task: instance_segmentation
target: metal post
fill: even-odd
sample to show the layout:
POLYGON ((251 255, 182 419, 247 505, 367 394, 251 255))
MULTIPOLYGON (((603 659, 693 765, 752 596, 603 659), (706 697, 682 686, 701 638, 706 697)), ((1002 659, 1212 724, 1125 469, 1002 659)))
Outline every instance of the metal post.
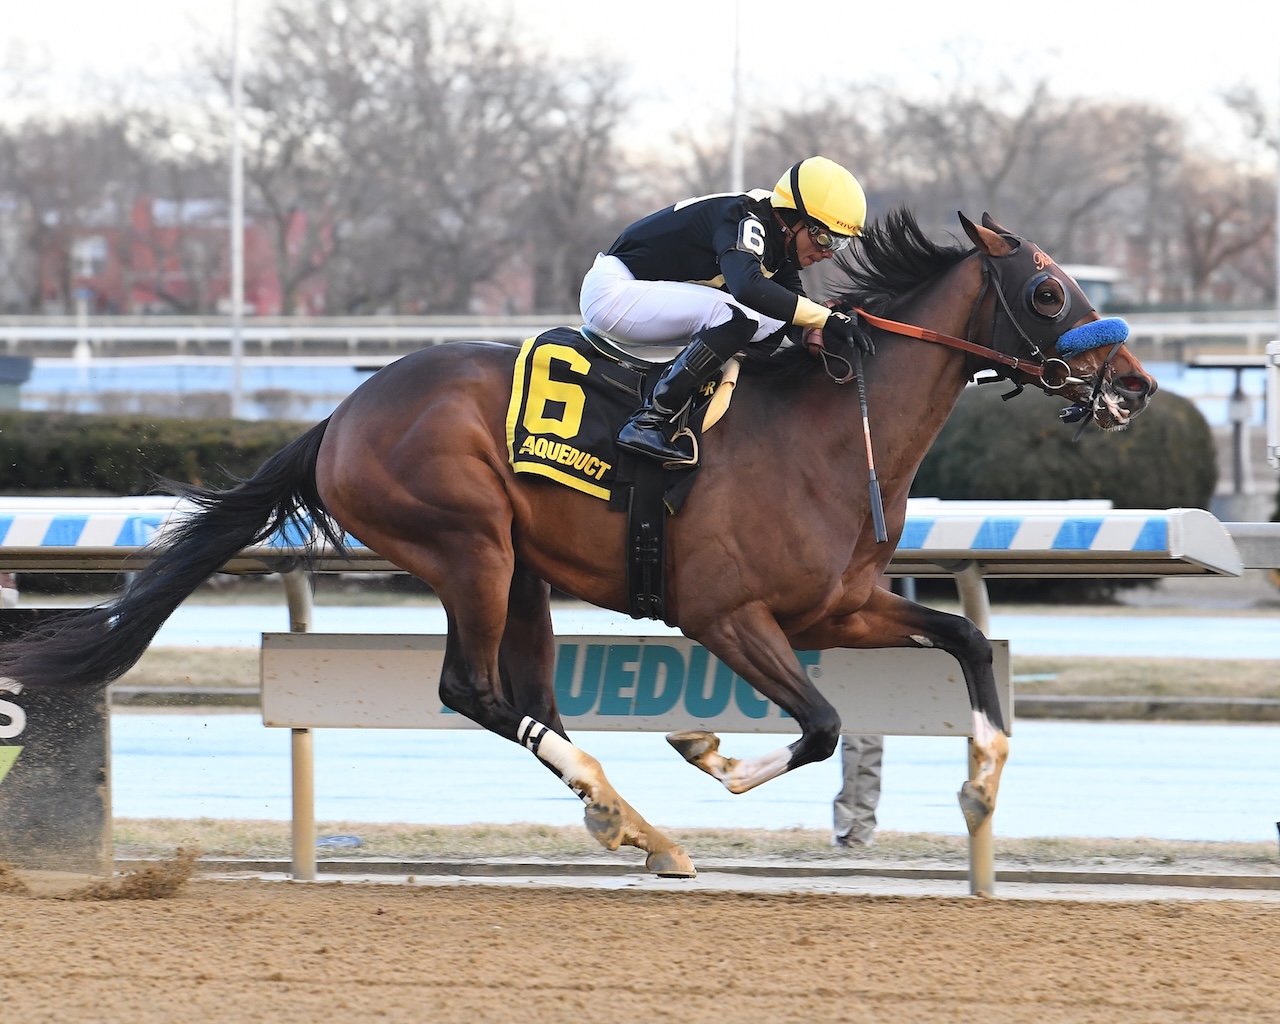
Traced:
POLYGON ((1265 396, 1267 444, 1268 463, 1273 467, 1280 468, 1280 340, 1268 343, 1267 350, 1265 396))
POLYGON ((977 563, 970 561, 965 563, 954 572, 954 577, 961 602, 963 614, 973 622, 984 635, 988 633, 990 626, 990 608, 989 597, 981 567, 977 563))
MULTIPOLYGON (((1267 359, 1266 364, 1264 391, 1267 431, 1267 449, 1268 461, 1271 466, 1280 468, 1280 142, 1276 149, 1276 206, 1274 222, 1276 305, 1277 331, 1276 340, 1266 346, 1267 359)), ((1280 124, 1280 109, 1277 109, 1277 124, 1280 124)))
POLYGON ((314 792, 314 752, 312 731, 307 728, 292 728, 291 733, 292 798, 293 803, 291 836, 292 848, 291 874, 294 880, 315 881, 316 875, 314 792))
POLYGON ((730 192, 743 192, 745 187, 744 170, 744 119, 741 65, 741 5, 740 0, 735 5, 733 90, 732 95, 733 106, 731 128, 730 163, 730 192))
MULTIPOLYGON (((968 562, 954 574, 964 613, 985 636, 990 632, 990 609, 989 596, 980 566, 975 562, 968 562)), ((976 833, 970 836, 970 890, 972 894, 992 894, 994 890, 994 850, 992 826, 993 816, 988 816, 976 833)), ((968 778, 972 781, 976 780, 979 764, 974 742, 970 738, 967 742, 968 750, 968 778)))
POLYGON ((1252 491, 1252 471, 1249 454, 1249 424, 1252 414, 1251 403, 1243 388, 1243 376, 1244 368, 1238 366, 1234 368, 1235 374, 1234 389, 1229 401, 1229 420, 1232 426, 1232 464, 1233 494, 1239 496, 1252 491))
POLYGON ((230 211, 230 258, 231 264, 230 305, 231 312, 230 341, 232 369, 232 385, 230 399, 230 415, 237 420, 242 415, 242 385, 244 286, 244 201, 242 123, 242 84, 239 33, 239 0, 232 0, 231 28, 232 92, 230 211))
MULTIPOLYGON (((291 733, 292 821, 291 832, 292 856, 291 872, 293 879, 311 881, 316 879, 314 772, 314 748, 312 731, 307 728, 292 728, 291 733)), ((310 575, 303 570, 295 569, 283 575, 290 618, 290 632, 303 633, 310 631, 313 607, 310 575)))
POLYGON ((310 631, 313 614, 313 600, 310 574, 301 569, 295 569, 283 574, 290 622, 290 632, 303 633, 310 631))

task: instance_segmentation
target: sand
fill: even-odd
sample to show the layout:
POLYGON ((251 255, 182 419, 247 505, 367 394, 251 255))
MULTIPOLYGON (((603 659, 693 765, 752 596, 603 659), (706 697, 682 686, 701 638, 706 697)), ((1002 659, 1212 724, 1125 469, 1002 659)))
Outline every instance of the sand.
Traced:
POLYGON ((196 879, 166 898, 91 900, 0 892, 0 1017, 12 1021, 183 1022, 496 1021, 910 1021, 1144 1022, 1280 1020, 1280 918, 1273 904, 1246 902, 1077 902, 811 895, 450 887, 196 879))

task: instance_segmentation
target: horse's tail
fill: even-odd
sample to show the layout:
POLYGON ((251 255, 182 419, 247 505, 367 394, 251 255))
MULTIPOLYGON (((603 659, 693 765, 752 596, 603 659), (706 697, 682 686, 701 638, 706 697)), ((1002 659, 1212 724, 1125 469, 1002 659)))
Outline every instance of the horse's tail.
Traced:
POLYGON ((140 658, 161 626, 184 599, 242 549, 292 524, 305 530, 304 515, 336 549, 343 549, 342 532, 326 511, 316 489, 315 466, 327 419, 269 458, 251 478, 224 492, 166 482, 167 488, 192 500, 201 510, 181 520, 165 539, 152 563, 141 570, 119 596, 106 604, 53 616, 0 648, 0 674, 27 685, 65 687, 103 686, 122 675, 140 658))

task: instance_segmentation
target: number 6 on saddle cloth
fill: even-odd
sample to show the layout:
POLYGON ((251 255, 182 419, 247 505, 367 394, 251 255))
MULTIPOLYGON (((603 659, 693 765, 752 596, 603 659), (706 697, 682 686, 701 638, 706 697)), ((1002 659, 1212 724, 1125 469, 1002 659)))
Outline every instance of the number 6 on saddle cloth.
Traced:
POLYGON ((514 472, 538 475, 609 502, 611 508, 628 513, 627 546, 627 603, 632 616, 664 619, 665 516, 677 513, 687 497, 698 469, 698 437, 722 416, 737 376, 738 364, 731 360, 718 391, 712 384, 696 395, 679 429, 692 440, 694 457, 688 465, 662 466, 619 450, 613 442, 620 426, 630 417, 665 366, 642 361, 593 331, 555 328, 524 342, 516 362, 506 425, 508 457, 514 472))

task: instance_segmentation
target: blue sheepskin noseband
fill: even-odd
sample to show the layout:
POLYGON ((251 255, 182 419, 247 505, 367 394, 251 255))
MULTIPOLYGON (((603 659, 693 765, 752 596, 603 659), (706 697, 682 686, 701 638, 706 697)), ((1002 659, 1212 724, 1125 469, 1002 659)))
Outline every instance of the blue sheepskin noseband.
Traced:
POLYGON ((1092 349, 1124 342, 1129 337, 1129 325, 1120 318, 1111 317, 1083 324, 1064 333, 1058 340, 1055 347, 1055 354, 1060 358, 1066 359, 1092 349))

